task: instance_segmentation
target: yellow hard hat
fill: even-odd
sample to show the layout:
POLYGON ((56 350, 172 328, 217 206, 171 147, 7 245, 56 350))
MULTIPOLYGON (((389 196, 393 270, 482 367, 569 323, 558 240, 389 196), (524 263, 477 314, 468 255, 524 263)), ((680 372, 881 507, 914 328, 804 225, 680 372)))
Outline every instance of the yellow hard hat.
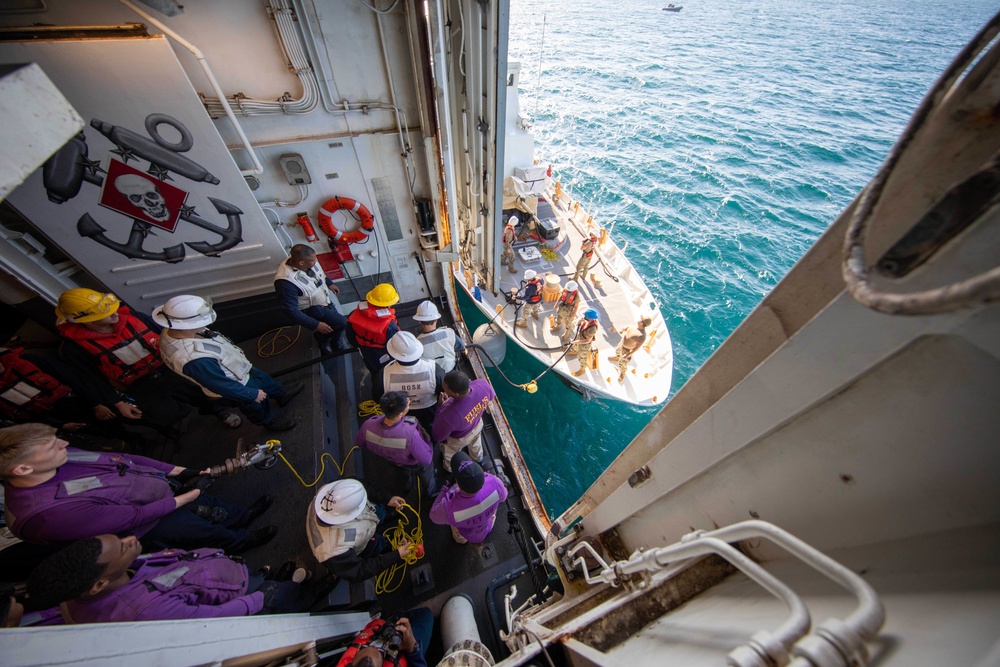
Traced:
POLYGON ((74 288, 64 292, 59 298, 55 313, 59 319, 72 322, 85 323, 101 320, 113 314, 119 309, 120 301, 114 294, 105 294, 86 288, 74 288))
POLYGON ((366 296, 366 300, 371 304, 378 307, 388 307, 397 303, 400 297, 393 285, 387 283, 383 283, 375 286, 366 296))

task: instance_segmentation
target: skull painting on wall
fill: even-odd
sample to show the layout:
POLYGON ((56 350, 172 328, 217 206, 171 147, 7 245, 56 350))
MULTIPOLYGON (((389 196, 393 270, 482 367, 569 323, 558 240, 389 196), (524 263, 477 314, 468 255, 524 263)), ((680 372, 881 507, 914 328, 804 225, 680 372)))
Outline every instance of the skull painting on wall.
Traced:
POLYGON ((114 182, 115 188, 133 204, 151 218, 161 222, 168 220, 170 216, 165 200, 157 186, 152 180, 133 174, 128 174, 118 177, 114 182))

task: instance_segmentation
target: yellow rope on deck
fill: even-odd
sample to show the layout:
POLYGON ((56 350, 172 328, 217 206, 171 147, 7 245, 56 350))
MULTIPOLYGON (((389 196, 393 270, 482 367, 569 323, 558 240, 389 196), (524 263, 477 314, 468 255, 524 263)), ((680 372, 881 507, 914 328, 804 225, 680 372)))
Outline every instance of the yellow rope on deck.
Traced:
POLYGON ((311 484, 306 482, 292 465, 280 451, 277 454, 293 473, 302 485, 308 488, 315 486, 323 477, 325 470, 325 459, 330 459, 342 477, 344 474, 344 469, 350 457, 358 447, 354 446, 348 453, 344 460, 343 464, 338 463, 334 457, 328 453, 323 453, 320 458, 321 464, 321 469, 315 480, 311 484))
POLYGON ((385 531, 383 535, 389 542, 392 549, 396 550, 404 539, 409 541, 410 547, 402 562, 395 564, 390 568, 377 575, 375 582, 375 591, 376 595, 393 592, 398 589, 405 579, 405 573, 408 566, 413 565, 422 557, 417 555, 417 546, 423 544, 422 524, 420 516, 420 480, 417 479, 417 491, 418 505, 416 509, 405 502, 399 509, 400 519, 396 526, 385 531), (404 509, 412 513, 414 527, 412 531, 407 532, 406 527, 410 525, 411 519, 403 513, 404 509), (394 582, 398 574, 399 580, 394 582))
POLYGON ((372 416, 383 414, 378 401, 372 400, 366 400, 359 404, 358 416, 365 418, 372 416))
POLYGON ((257 352, 259 357, 266 358, 280 355, 292 347, 300 339, 302 327, 297 325, 294 337, 284 333, 288 326, 283 326, 278 328, 267 331, 258 338, 257 352), (284 346, 278 349, 279 340, 283 342, 284 346), (270 335, 270 338, 264 339, 270 335))

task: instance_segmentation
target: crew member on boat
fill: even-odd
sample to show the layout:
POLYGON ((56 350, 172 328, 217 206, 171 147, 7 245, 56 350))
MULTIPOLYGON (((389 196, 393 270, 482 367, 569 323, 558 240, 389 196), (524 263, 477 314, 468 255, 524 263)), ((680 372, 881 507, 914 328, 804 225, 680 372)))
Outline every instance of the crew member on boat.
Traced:
POLYGON ((429 517, 434 523, 450 526, 454 540, 460 544, 483 542, 492 530, 500 504, 507 498, 508 492, 502 481, 497 477, 485 471, 463 451, 459 451, 452 458, 451 464, 455 474, 455 484, 443 488, 431 508, 429 517))
POLYGON ((376 286, 367 293, 365 302, 360 304, 348 317, 347 339, 358 348, 363 360, 372 378, 372 393, 374 398, 381 396, 384 390, 383 385, 382 369, 388 361, 386 350, 387 343, 399 330, 395 312, 391 307, 399 301, 399 296, 396 290, 391 284, 383 283, 376 286))
POLYGON ((581 247, 581 256, 577 263, 576 270, 572 278, 575 281, 585 279, 590 266, 591 260, 594 254, 598 239, 596 235, 591 232, 588 237, 583 240, 581 247))
POLYGON ((94 623, 169 620, 253 615, 262 612, 292 612, 301 610, 303 599, 296 583, 266 581, 259 575, 250 575, 242 559, 234 559, 215 547, 189 551, 170 549, 142 556, 142 543, 134 536, 119 537, 110 533, 77 541, 37 565, 28 582, 29 598, 43 607, 60 606, 66 621, 73 623, 94 623))
POLYGON ((451 459, 459 451, 467 447, 471 457, 481 464, 483 460, 483 449, 481 436, 483 425, 483 416, 490 402, 496 398, 496 394, 488 381, 481 379, 471 380, 463 371, 455 370, 445 375, 442 384, 443 391, 439 398, 440 405, 437 412, 432 433, 435 441, 441 443, 443 457, 442 464, 446 471, 452 472, 451 459))
POLYGON ((369 494, 369 490, 357 479, 341 479, 321 487, 309 509, 307 516, 307 537, 314 556, 333 575, 356 583, 372 577, 402 561, 411 547, 408 540, 402 539, 397 549, 393 550, 383 534, 395 520, 388 511, 401 508, 405 501, 401 496, 389 496, 380 489, 372 487, 369 494))
POLYGON ((305 388, 303 382, 284 386, 262 370, 253 367, 240 348, 224 336, 207 328, 217 317, 210 301, 195 295, 178 295, 153 311, 153 320, 166 328, 159 340, 162 357, 167 366, 197 386, 209 397, 221 397, 234 401, 250 421, 276 433, 296 427, 296 420, 282 415, 271 407, 270 399, 274 399, 279 407, 284 407, 305 388))
POLYGON ((645 328, 652 324, 652 318, 648 315, 644 315, 635 324, 628 327, 621 333, 622 337, 618 345, 614 356, 609 357, 609 361, 617 363, 620 371, 618 382, 624 382, 627 369, 632 357, 642 346, 646 340, 645 328))
POLYGON ((339 289, 325 273, 319 264, 315 250, 304 244, 297 244, 291 247, 289 258, 281 263, 275 276, 274 285, 280 307, 291 321, 312 331, 323 353, 328 354, 337 349, 342 349, 347 346, 341 339, 347 324, 346 318, 337 310, 331 296, 339 293, 339 289))
POLYGON ((515 294, 515 301, 520 307, 520 319, 515 320, 516 327, 527 328, 526 320, 529 313, 537 321, 542 303, 542 280, 534 269, 527 269, 524 274, 522 286, 515 294))
POLYGON ((445 326, 439 326, 441 315, 436 305, 431 301, 427 300, 420 303, 413 319, 421 323, 422 332, 416 336, 424 347, 423 358, 433 360, 444 374, 457 368, 458 355, 466 350, 464 342, 460 339, 452 328, 445 326))
POLYGON ((194 480, 204 473, 140 456, 76 450, 58 436, 55 427, 39 424, 24 424, 0 429, 0 475, 4 480, 5 502, 11 532, 27 542, 58 545, 107 533, 142 536, 148 547, 223 548, 234 554, 265 544, 277 534, 277 527, 271 526, 250 533, 246 527, 270 507, 272 499, 264 494, 247 509, 226 504, 193 488, 176 496, 168 478, 183 484, 194 480))
POLYGON ((574 342, 571 349, 567 352, 567 356, 577 356, 581 367, 571 374, 575 377, 582 376, 590 366, 590 351, 599 330, 598 311, 589 308, 576 326, 574 342))
POLYGON ((564 347, 568 346, 572 334, 577 312, 579 308, 580 300, 577 281, 570 280, 566 285, 559 297, 554 314, 554 325, 549 331, 554 334, 558 333, 560 329, 564 329, 560 340, 564 347))
POLYGON ((402 490, 402 495, 407 495, 412 488, 414 476, 419 474, 426 497, 434 497, 438 491, 433 465, 433 447, 428 433, 414 417, 408 415, 411 399, 404 391, 386 391, 379 403, 383 415, 374 415, 361 425, 356 438, 356 445, 369 451, 407 472, 407 480, 402 490))
POLYGON ((509 273, 516 273, 515 258, 513 246, 516 239, 516 229, 517 217, 511 216, 505 226, 502 237, 503 251, 501 258, 501 265, 507 265, 509 273))
POLYGON ((77 368, 104 378, 111 385, 104 391, 105 401, 97 407, 98 419, 111 419, 116 416, 111 407, 124 419, 137 421, 163 429, 171 429, 190 412, 190 405, 203 406, 212 411, 230 427, 239 427, 240 417, 224 403, 208 401, 201 393, 166 368, 160 354, 159 339, 163 328, 143 313, 133 311, 112 294, 103 294, 86 288, 74 288, 61 294, 56 310, 58 333, 65 339, 60 353, 77 368))

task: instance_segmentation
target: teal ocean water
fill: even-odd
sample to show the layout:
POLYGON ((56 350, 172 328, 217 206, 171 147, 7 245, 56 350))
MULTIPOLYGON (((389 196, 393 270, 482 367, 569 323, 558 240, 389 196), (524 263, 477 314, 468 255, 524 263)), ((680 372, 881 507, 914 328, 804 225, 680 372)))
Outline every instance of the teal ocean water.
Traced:
MULTIPOLYGON (((675 357, 673 396, 859 192, 875 172, 930 85, 997 8, 995 1, 853 0, 671 0, 684 8, 678 14, 661 11, 667 3, 647 0, 511 0, 510 59, 522 63, 521 104, 534 123, 539 161, 553 163, 560 179, 612 233, 650 287, 670 328, 675 357)), ((549 513, 556 517, 579 497, 657 411, 608 402, 587 402, 549 373, 534 396, 510 387, 494 374, 493 381, 549 513)), ((516 381, 528 380, 544 368, 511 343, 503 369, 516 381)))

